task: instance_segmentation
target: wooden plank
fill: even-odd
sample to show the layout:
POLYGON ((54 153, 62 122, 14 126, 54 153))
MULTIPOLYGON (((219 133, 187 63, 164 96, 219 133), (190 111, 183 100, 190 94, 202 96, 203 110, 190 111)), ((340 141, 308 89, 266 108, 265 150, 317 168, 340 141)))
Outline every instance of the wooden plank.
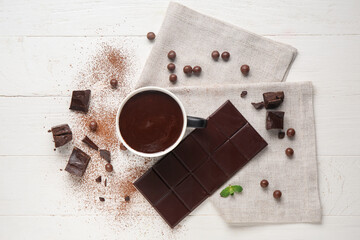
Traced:
POLYGON ((126 229, 115 224, 110 224, 105 217, 97 216, 99 217, 79 216, 75 217, 61 216, 42 217, 36 216, 25 217, 23 216, 6 216, 0 218, 0 238, 9 240, 26 239, 94 239, 193 239, 239 239, 239 236, 244 239, 269 239, 269 236, 276 236, 276 239, 282 240, 295 239, 319 239, 336 240, 340 239, 355 240, 360 238, 360 217, 324 217, 323 224, 296 224, 264 225, 248 227, 241 227, 228 225, 218 216, 191 216, 178 228, 172 230, 152 218, 142 224, 135 227, 129 223, 126 229))
MULTIPOLYGON (((144 35, 149 31, 157 31, 162 23, 169 0, 146 1, 142 0, 122 1, 111 0, 107 1, 72 0, 54 1, 34 0, 30 2, 25 0, 12 1, 8 0, 1 3, 0 18, 0 35, 5 36, 13 35, 18 36, 28 35, 45 36, 52 36, 117 35, 144 35)), ((184 4, 203 13, 239 26, 259 34, 282 35, 305 34, 360 34, 359 22, 360 18, 358 11, 360 7, 359 1, 354 0, 338 1, 334 0, 320 1, 304 0, 300 2, 295 0, 291 1, 271 0, 266 1, 256 0, 233 1, 229 0, 222 1, 210 0, 191 0, 184 4)))
MULTIPOLYGON (((68 155, 50 156, 27 156, 0 157, 0 216, 41 216, 64 215, 69 216, 94 215, 117 215, 109 206, 118 206, 119 202, 111 199, 115 193, 107 193, 105 188, 101 184, 97 187, 90 187, 94 192, 86 190, 86 186, 76 183, 67 172, 59 170, 64 168, 68 159, 68 155), (106 203, 106 207, 96 199, 103 194, 111 198, 106 203)), ((360 169, 360 157, 319 157, 319 183, 320 195, 324 216, 360 216, 360 193, 354 189, 360 189, 360 177, 358 173, 360 169)), ((136 194, 131 196, 132 210, 123 214, 158 216, 140 194, 136 194)), ((218 214, 209 201, 205 201, 192 215, 205 216, 218 214)), ((121 177, 121 173, 117 172, 113 177, 121 177)), ((122 167, 121 159, 115 159, 122 167)), ((122 196, 114 196, 120 198, 122 196)))

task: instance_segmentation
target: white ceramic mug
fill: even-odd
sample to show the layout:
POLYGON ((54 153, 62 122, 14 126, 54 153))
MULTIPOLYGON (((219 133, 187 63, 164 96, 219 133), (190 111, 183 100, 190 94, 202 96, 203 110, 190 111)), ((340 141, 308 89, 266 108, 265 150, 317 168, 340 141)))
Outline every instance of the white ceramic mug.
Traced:
POLYGON ((182 103, 178 98, 178 97, 169 91, 163 88, 151 86, 140 88, 135 90, 125 97, 125 98, 121 103, 118 110, 116 118, 116 127, 117 135, 123 145, 131 152, 140 156, 147 157, 159 157, 165 155, 171 151, 180 143, 184 136, 187 127, 200 128, 205 128, 207 121, 204 119, 195 117, 187 116, 185 109, 182 103), (124 106, 128 101, 130 99, 135 95, 141 92, 145 92, 146 91, 158 91, 166 94, 176 101, 180 108, 182 112, 183 118, 183 125, 181 133, 175 143, 170 146, 166 149, 162 151, 153 153, 148 153, 140 152, 134 149, 126 143, 121 134, 119 125, 120 117, 121 112, 124 106))

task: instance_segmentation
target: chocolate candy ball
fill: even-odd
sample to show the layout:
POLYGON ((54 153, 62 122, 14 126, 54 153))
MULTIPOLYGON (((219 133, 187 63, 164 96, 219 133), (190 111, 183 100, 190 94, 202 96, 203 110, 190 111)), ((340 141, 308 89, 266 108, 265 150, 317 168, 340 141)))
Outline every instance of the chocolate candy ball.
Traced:
POLYGON ((242 65, 240 69, 243 75, 248 75, 249 71, 250 71, 250 67, 247 65, 242 65))
POLYGON ((289 128, 287 131, 287 136, 290 137, 294 137, 295 135, 295 130, 293 128, 289 128))
POLYGON ((110 86, 111 84, 112 88, 116 88, 118 85, 118 80, 114 79, 111 79, 110 82, 110 86))
POLYGON ((264 179, 264 180, 261 181, 260 184, 261 187, 264 188, 268 187, 269 183, 268 181, 264 179))
POLYGON ((202 70, 200 66, 195 66, 192 70, 195 75, 200 75, 200 74, 202 70))
POLYGON ((154 40, 156 35, 152 32, 148 32, 147 34, 147 38, 150 40, 154 40))
POLYGON ((95 132, 97 129, 97 122, 94 120, 92 120, 89 124, 89 126, 90 130, 95 132))
POLYGON ((275 190, 273 193, 273 197, 276 199, 280 199, 282 195, 281 191, 279 190, 275 190))
POLYGON ((124 151, 127 150, 127 149, 123 143, 120 143, 120 149, 124 151))
POLYGON ((289 157, 290 157, 294 154, 294 150, 291 148, 287 148, 285 151, 286 155, 289 157))
POLYGON ((220 53, 219 52, 215 50, 216 51, 213 51, 211 55, 214 60, 218 60, 220 56, 220 53))
POLYGON ((230 53, 226 51, 222 53, 221 56, 223 60, 228 61, 230 57, 230 53))
POLYGON ((175 64, 171 63, 170 62, 167 66, 167 69, 170 71, 174 71, 176 67, 175 64))
POLYGON ((177 75, 175 74, 170 74, 169 79, 170 82, 175 83, 177 80, 177 75))
POLYGON ((113 170, 113 166, 109 163, 108 162, 105 166, 105 170, 108 172, 112 172, 113 170))
POLYGON ((183 69, 183 72, 186 74, 191 74, 192 72, 192 67, 190 65, 186 65, 183 69))
POLYGON ((170 60, 174 60, 176 58, 176 54, 175 51, 171 50, 172 51, 169 51, 168 55, 167 55, 170 60))

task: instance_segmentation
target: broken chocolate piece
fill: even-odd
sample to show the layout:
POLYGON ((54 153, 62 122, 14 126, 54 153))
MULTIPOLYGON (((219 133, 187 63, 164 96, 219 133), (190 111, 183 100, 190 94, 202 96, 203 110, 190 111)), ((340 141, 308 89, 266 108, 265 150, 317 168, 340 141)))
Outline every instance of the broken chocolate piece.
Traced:
POLYGON ((101 197, 99 197, 99 200, 102 202, 106 201, 105 200, 105 198, 101 197))
POLYGON ((281 111, 267 111, 266 120, 266 128, 267 130, 272 129, 283 129, 283 123, 284 115, 285 113, 281 111))
POLYGON ((285 136, 285 132, 281 131, 278 133, 278 138, 281 139, 283 139, 285 136))
POLYGON ((271 92, 263 93, 264 104, 266 109, 273 109, 277 107, 283 102, 284 98, 284 92, 282 91, 278 91, 280 92, 271 92))
POLYGON ((240 94, 241 98, 243 98, 247 95, 247 91, 242 91, 241 96, 240 94))
POLYGON ((259 110, 263 108, 264 106, 264 102, 260 102, 256 103, 251 103, 254 107, 255 109, 259 110))
POLYGON ((83 142, 89 146, 91 148, 95 150, 98 150, 98 146, 90 139, 89 139, 86 135, 82 141, 83 142))
POLYGON ((55 147, 59 147, 64 145, 72 140, 72 132, 68 124, 63 124, 51 128, 52 134, 53 134, 53 138, 55 143, 55 147))
POLYGON ((108 162, 110 163, 111 161, 111 155, 109 151, 104 149, 100 149, 100 156, 108 162))
POLYGON ((99 183, 101 183, 102 179, 102 177, 100 176, 96 178, 95 181, 99 183))
POLYGON ((90 95, 91 91, 89 90, 80 90, 78 91, 73 91, 72 96, 70 108, 71 110, 75 110, 85 112, 87 112, 89 107, 90 99, 90 95))
POLYGON ((125 196, 125 198, 124 198, 126 202, 129 202, 130 201, 130 197, 129 196, 125 196))
POLYGON ((85 172, 91 157, 84 152, 76 147, 74 147, 65 170, 72 174, 76 175, 77 176, 83 176, 84 172, 85 172))

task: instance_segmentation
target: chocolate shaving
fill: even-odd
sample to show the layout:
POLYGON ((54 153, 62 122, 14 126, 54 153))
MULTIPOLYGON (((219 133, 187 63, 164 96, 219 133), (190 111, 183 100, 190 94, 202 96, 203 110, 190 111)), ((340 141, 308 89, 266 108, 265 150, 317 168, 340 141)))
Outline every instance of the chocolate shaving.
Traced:
POLYGON ((101 197, 99 197, 99 200, 102 202, 106 201, 105 200, 105 198, 101 197))
POLYGON ((242 91, 241 96, 240 94, 241 98, 243 98, 247 95, 247 91, 242 91))

